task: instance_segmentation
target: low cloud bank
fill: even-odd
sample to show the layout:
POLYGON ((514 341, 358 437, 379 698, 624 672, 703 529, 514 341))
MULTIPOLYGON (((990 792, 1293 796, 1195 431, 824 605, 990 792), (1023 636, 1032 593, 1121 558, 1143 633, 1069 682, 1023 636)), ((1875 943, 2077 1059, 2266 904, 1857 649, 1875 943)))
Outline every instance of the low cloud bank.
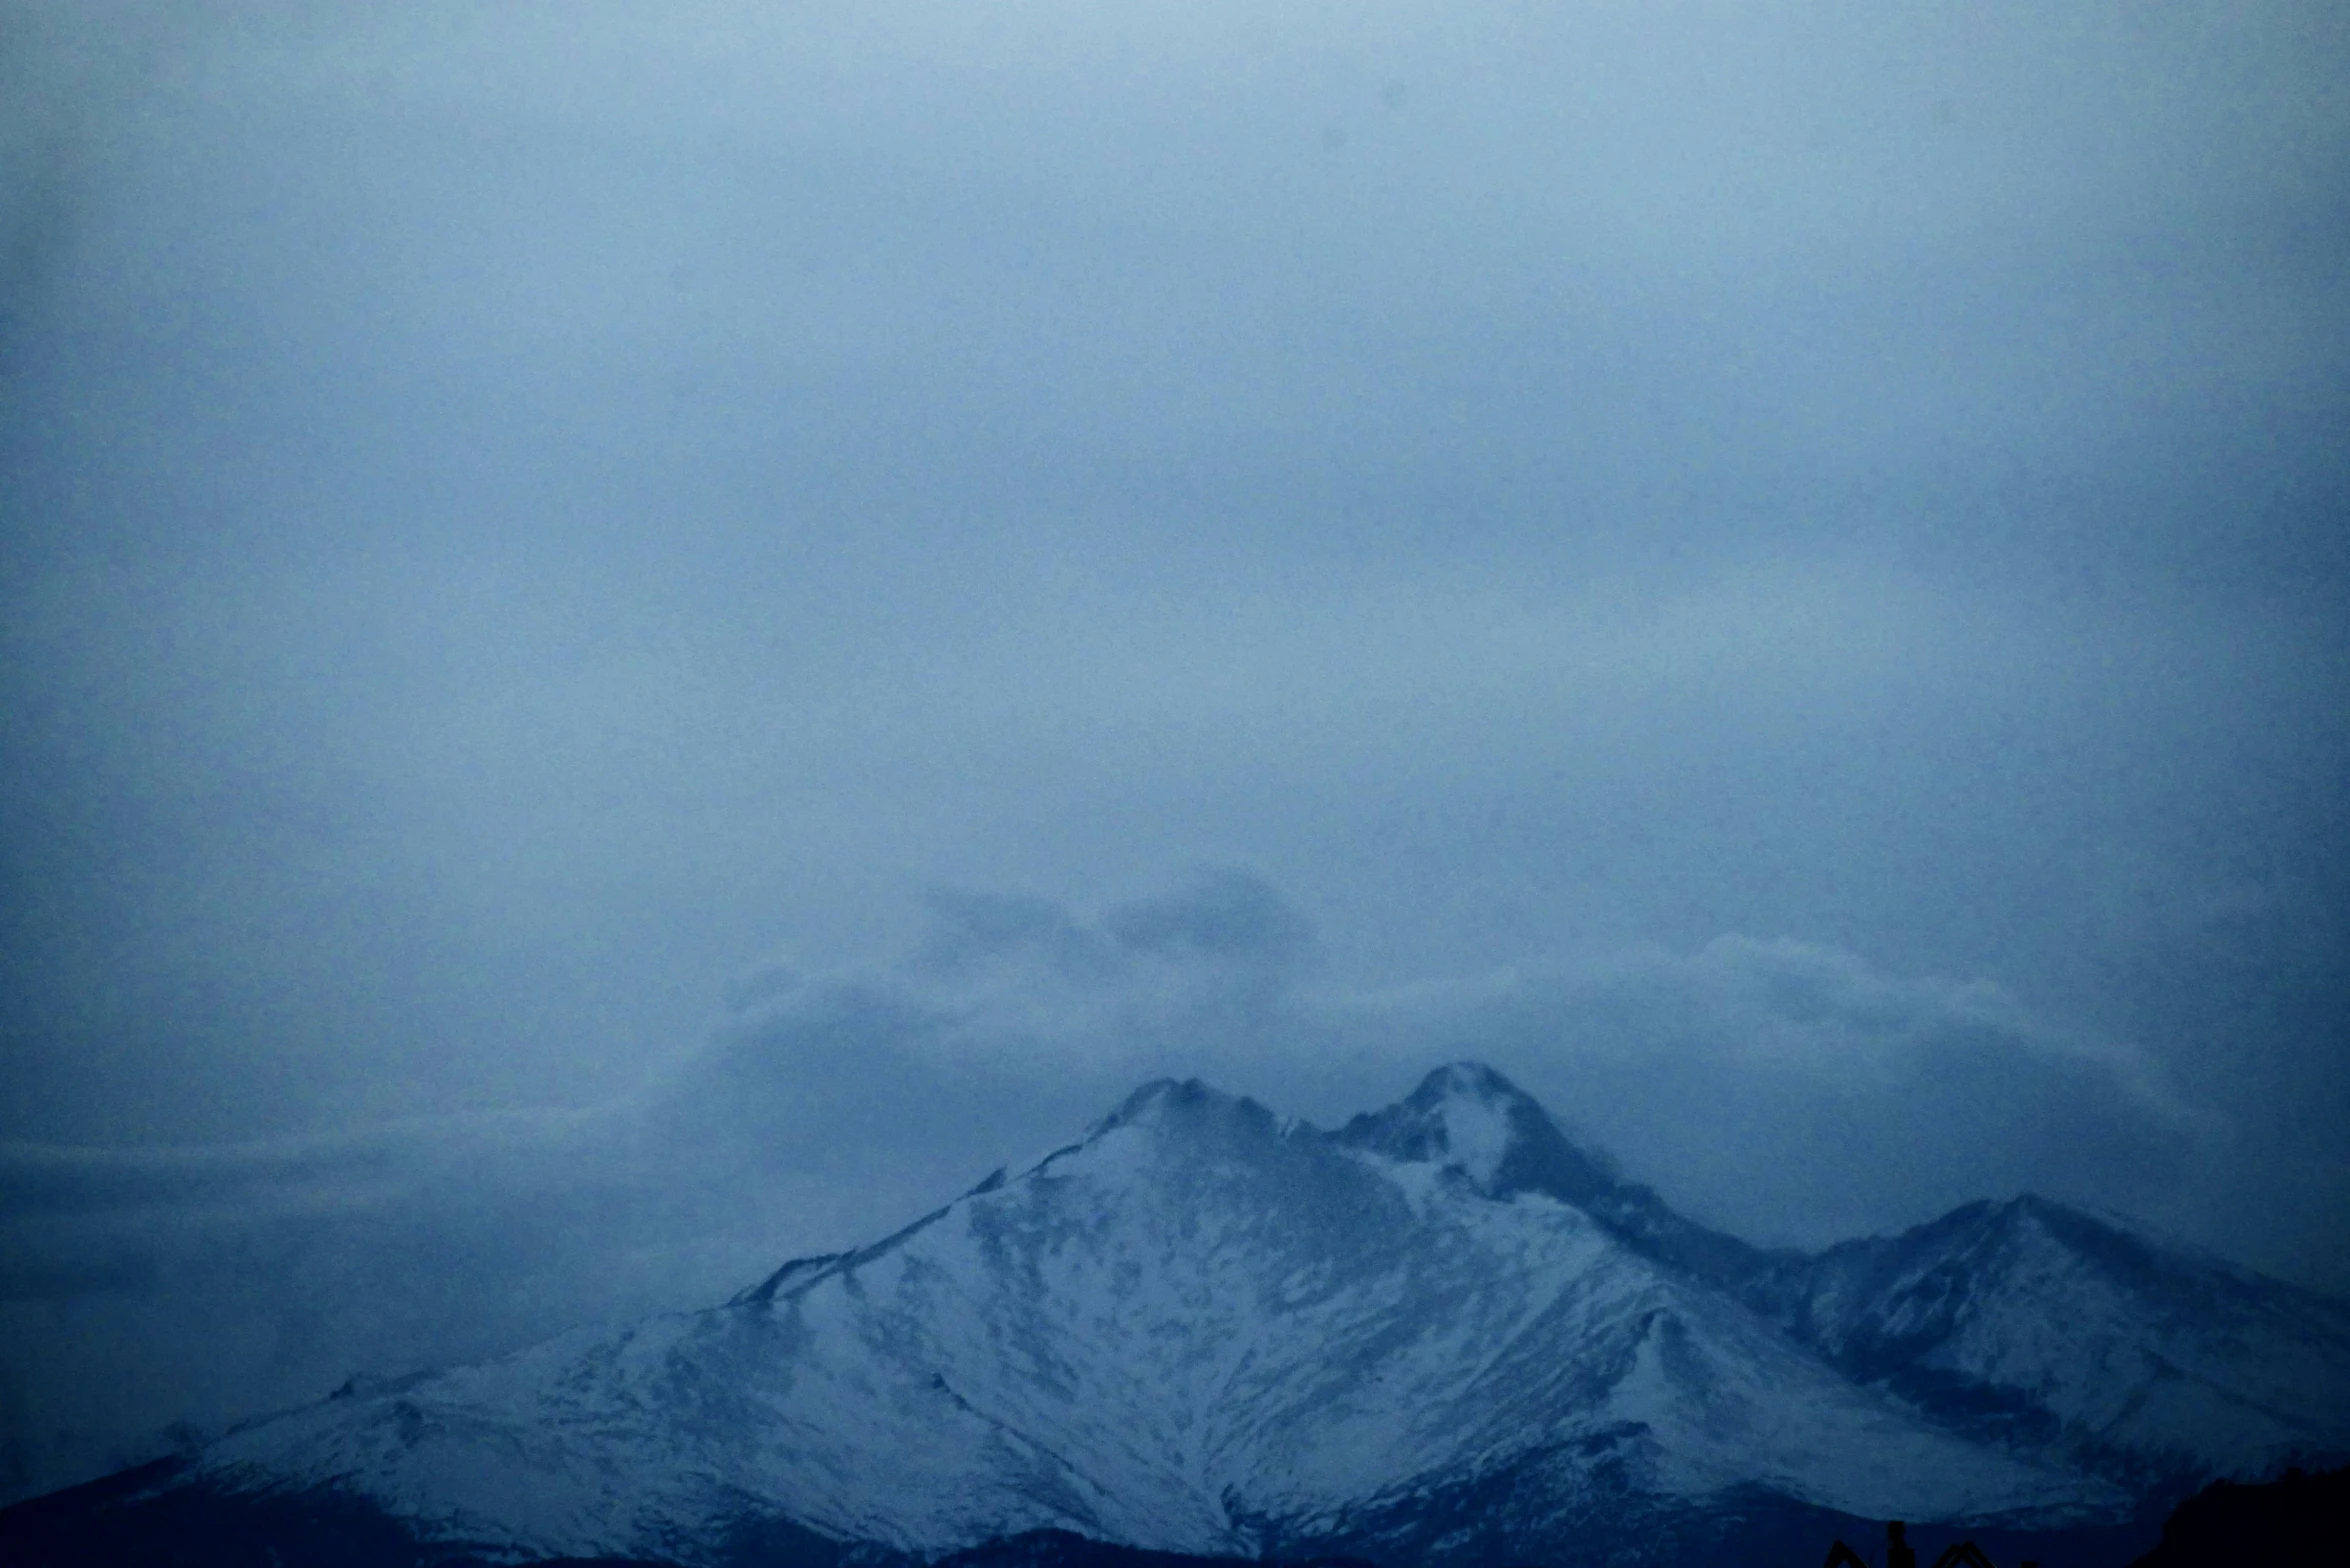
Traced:
POLYGON ((2193 1180, 2220 1128, 2178 1104, 2130 1048, 2068 1033, 1983 983, 1892 977, 1837 949, 1728 935, 1692 953, 1643 948, 1588 962, 1367 993, 1322 984, 1307 923, 1261 879, 1227 871, 1090 918, 1044 900, 964 893, 937 898, 929 938, 893 969, 859 976, 806 976, 782 967, 744 978, 728 1026, 632 1096, 589 1112, 506 1113, 403 1123, 336 1138, 243 1147, 124 1151, 0 1145, 0 1490, 16 1496, 75 1481, 237 1416, 318 1397, 344 1379, 496 1353, 565 1327, 718 1301, 789 1255, 870 1240, 986 1175, 1065 1144, 1143 1078, 1195 1075, 1326 1123, 1398 1096, 1431 1064, 1466 1055, 1490 1060, 1541 1098, 1574 1132, 1695 1215, 1759 1241, 1807 1243, 1912 1223, 1972 1197, 2027 1190, 2159 1216, 2193 1180))

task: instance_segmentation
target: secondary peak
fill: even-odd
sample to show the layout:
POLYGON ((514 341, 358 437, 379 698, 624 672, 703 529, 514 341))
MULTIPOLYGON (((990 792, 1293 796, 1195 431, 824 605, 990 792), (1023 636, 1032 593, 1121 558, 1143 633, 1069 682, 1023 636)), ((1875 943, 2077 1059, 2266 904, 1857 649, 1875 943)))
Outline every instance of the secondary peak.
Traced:
POLYGON ((1485 1192, 1498 1198, 1520 1191, 1541 1191, 1569 1202, 1584 1203, 1616 1185, 1598 1163, 1568 1142, 1538 1103, 1488 1064, 1463 1060, 1433 1070, 1406 1100, 1380 1111, 1356 1117, 1337 1135, 1340 1141, 1405 1161, 1437 1164, 1460 1171, 1485 1192))

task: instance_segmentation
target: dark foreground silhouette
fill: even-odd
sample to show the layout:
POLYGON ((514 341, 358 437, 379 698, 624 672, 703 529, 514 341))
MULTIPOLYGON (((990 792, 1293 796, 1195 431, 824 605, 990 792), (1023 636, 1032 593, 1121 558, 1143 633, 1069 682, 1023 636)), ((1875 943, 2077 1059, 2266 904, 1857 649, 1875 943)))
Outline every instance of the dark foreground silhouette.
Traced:
MULTIPOLYGON (((2130 1568, 2350 1568, 2350 1466, 2313 1476, 2296 1469, 2268 1484, 2216 1482, 2183 1502, 2162 1526, 2160 1542, 2130 1568)), ((1972 1539, 1956 1541, 1929 1559, 1933 1568, 2008 1568, 2009 1559, 1995 1559, 1972 1539)), ((1919 1568, 1920 1553, 1905 1537, 1904 1524, 1890 1524, 1882 1568, 1919 1568)), ((1831 1547, 1822 1568, 1879 1568, 1839 1538, 1831 1547)), ((2066 1558, 2050 1556, 2045 1568, 2069 1568, 2066 1558)), ((2017 1568, 2042 1568, 2038 1561, 2025 1557, 2017 1568)))
POLYGON ((2294 1471, 2267 1486, 2217 1482, 2183 1503, 2164 1525, 2160 1544, 2138 1562, 2137 1568, 2350 1568, 2350 1467, 2315 1475, 2294 1471))
MULTIPOLYGON (((1998 1568, 1986 1551, 1971 1537, 1949 1544, 1932 1558, 1932 1568, 1998 1568)), ((1905 1521, 1893 1521, 1887 1525, 1887 1542, 1884 1568, 1918 1568, 1918 1551, 1907 1539, 1905 1521)), ((1832 1545, 1822 1568, 1875 1568, 1874 1563, 1840 1538, 1832 1545)), ((2024 1558, 2019 1568, 2041 1568, 2037 1559, 2024 1558)))

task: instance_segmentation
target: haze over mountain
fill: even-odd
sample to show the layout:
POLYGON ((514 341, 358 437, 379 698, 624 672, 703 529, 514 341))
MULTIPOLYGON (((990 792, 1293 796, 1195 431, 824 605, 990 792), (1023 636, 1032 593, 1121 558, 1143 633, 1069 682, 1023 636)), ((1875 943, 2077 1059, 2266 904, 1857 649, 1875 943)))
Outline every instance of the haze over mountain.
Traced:
MULTIPOLYGON (((1761 1251, 1692 1224, 1567 1141, 1539 1106, 1486 1066, 1435 1071, 1407 1100, 1327 1132, 1193 1082, 1147 1084, 1078 1142, 857 1252, 792 1261, 719 1308, 563 1337, 490 1364, 366 1387, 226 1436, 179 1467, 82 1505, 81 1528, 97 1531, 183 1505, 362 1509, 425 1547, 525 1560, 607 1556, 713 1566, 777 1552, 812 1563, 871 1549, 925 1560, 1036 1531, 1206 1557, 1351 1555, 1398 1566, 1677 1560, 1690 1550, 1801 1544, 1887 1516, 2045 1537, 2104 1552, 2200 1482, 2350 1455, 2350 1306, 2156 1243, 2042 1199, 1975 1205, 1908 1234, 1806 1254, 1761 1251)), ((69 1497, 12 1512, 16 1542, 74 1538, 69 1497)))

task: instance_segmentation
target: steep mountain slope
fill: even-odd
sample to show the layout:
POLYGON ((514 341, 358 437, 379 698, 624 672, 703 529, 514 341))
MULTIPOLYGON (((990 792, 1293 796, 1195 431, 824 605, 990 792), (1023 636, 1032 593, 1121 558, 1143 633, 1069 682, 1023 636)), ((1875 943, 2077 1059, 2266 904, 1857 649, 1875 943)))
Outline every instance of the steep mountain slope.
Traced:
POLYGON ((1398 1139, 1367 1125, 1336 1138, 1196 1085, 1150 1085, 1088 1137, 1017 1180, 977 1191, 874 1249, 786 1271, 725 1310, 650 1323, 616 1338, 578 1337, 378 1399, 339 1402, 232 1438, 206 1458, 210 1475, 239 1486, 340 1483, 444 1538, 552 1554, 712 1557, 746 1518, 779 1516, 819 1535, 931 1555, 1019 1531, 1052 1528, 1163 1550, 1228 1554, 1342 1539, 1359 1551, 1411 1537, 1415 1501, 1508 1476, 1555 1523, 1642 1498, 1698 1506, 1742 1488, 1849 1514, 2057 1518, 2120 1512, 2128 1500, 2113 1488, 1965 1444, 1827 1368, 1734 1301, 1637 1253, 1575 1206, 1513 1182, 1548 1119, 1491 1073, 1454 1070, 1419 1096, 1420 1136, 1398 1139))
POLYGON ((2001 1203, 1975 1203, 1902 1235, 1843 1243, 1814 1258, 1778 1259, 1750 1278, 1746 1297, 1855 1380, 1892 1391, 1957 1431, 2088 1468, 2149 1494, 2183 1492, 2217 1475, 2274 1473, 2290 1462, 2340 1458, 2350 1435, 2350 1306, 2212 1259, 2164 1246, 2121 1226, 2032 1196, 2001 1203))
POLYGON ((791 1263, 723 1307, 555 1341, 501 1361, 339 1397, 229 1436, 187 1467, 109 1496, 108 1509, 345 1510, 432 1556, 605 1558, 690 1564, 924 1561, 1018 1535, 1237 1557, 1346 1554, 1386 1564, 1656 1561, 1769 1540, 1823 1541, 1858 1515, 2036 1530, 2112 1524, 2145 1500, 2127 1481, 2151 1465, 2245 1471, 2281 1451, 2274 1433, 2344 1447, 2345 1409, 2321 1414, 2350 1361, 2338 1307, 2202 1261, 2155 1251, 2052 1204, 1965 1209, 1932 1227, 1811 1257, 1761 1252, 1682 1220, 1645 1189, 1621 1185, 1496 1073, 1466 1064, 1437 1071, 1402 1103, 1327 1133, 1193 1083, 1147 1085, 1084 1138, 1016 1179, 997 1178, 872 1248, 791 1263), (2256 1412, 2237 1428, 2188 1431, 2156 1395, 2177 1385, 2211 1408, 2256 1412))

